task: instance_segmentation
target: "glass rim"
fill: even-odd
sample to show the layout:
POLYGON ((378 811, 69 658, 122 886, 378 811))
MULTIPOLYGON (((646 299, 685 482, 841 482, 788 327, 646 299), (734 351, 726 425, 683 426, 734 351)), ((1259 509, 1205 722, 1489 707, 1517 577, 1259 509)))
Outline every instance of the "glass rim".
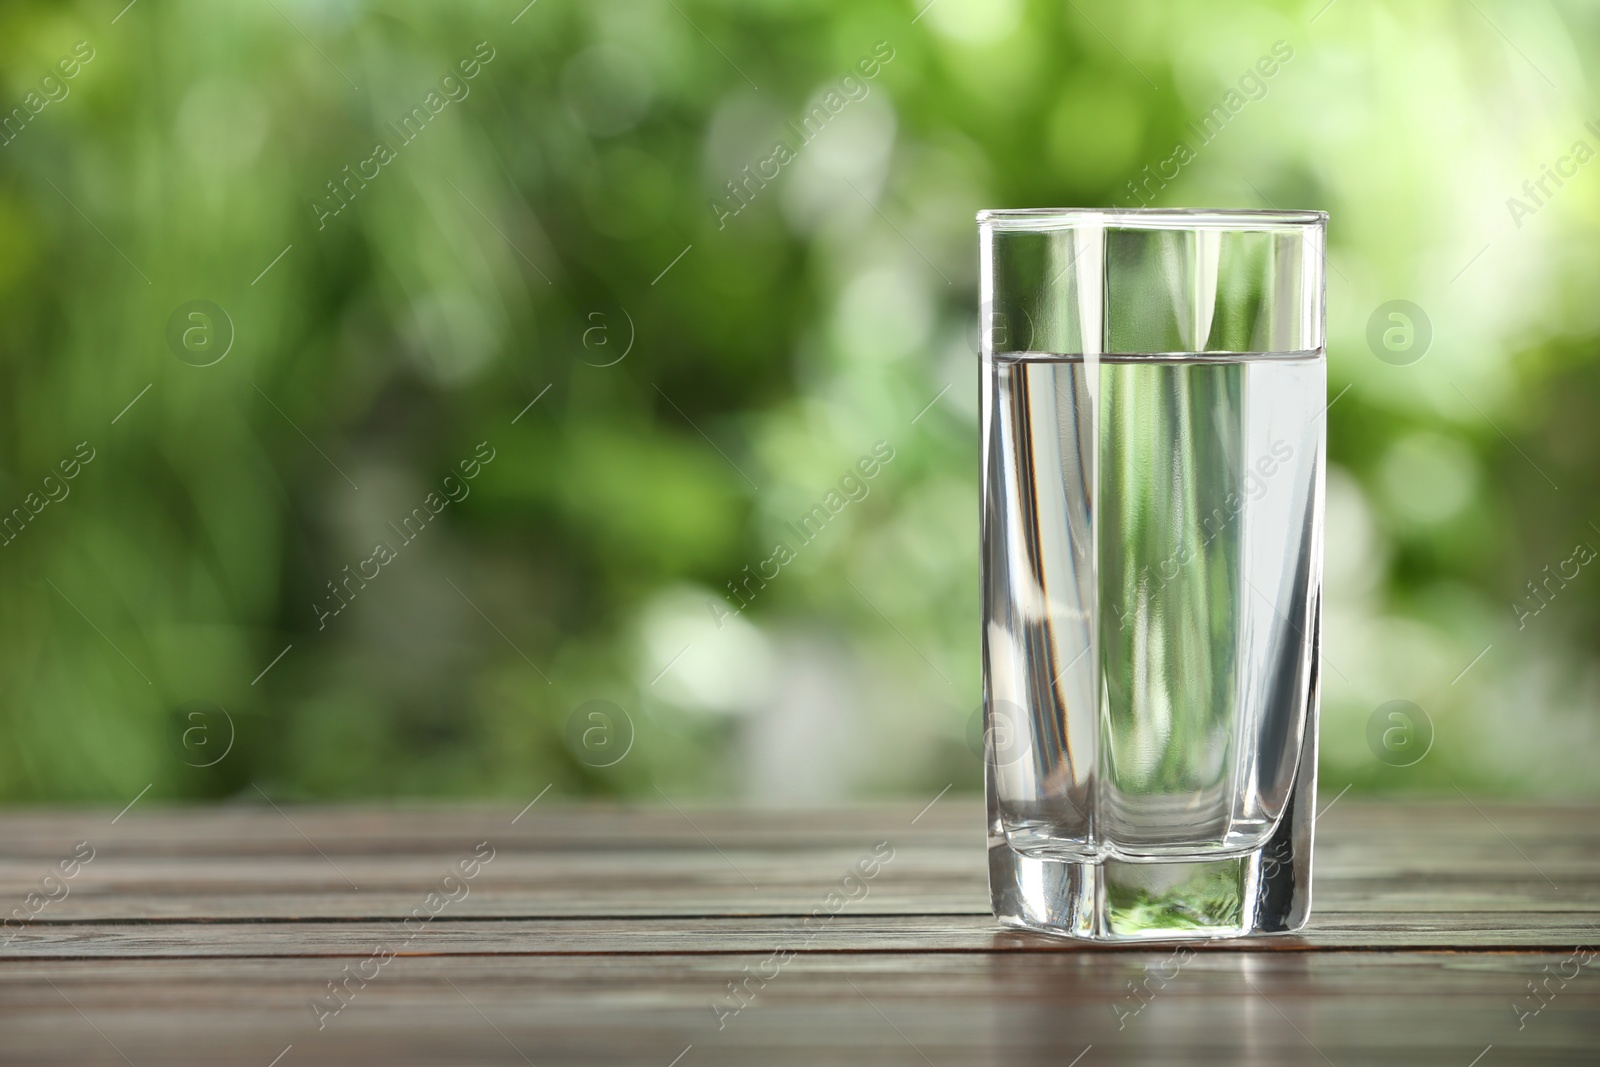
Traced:
POLYGON ((1165 208, 1049 208, 986 209, 978 212, 976 218, 981 226, 1006 232, 1064 230, 1082 226, 1103 226, 1124 228, 1257 230, 1325 226, 1328 212, 1316 210, 1165 208))

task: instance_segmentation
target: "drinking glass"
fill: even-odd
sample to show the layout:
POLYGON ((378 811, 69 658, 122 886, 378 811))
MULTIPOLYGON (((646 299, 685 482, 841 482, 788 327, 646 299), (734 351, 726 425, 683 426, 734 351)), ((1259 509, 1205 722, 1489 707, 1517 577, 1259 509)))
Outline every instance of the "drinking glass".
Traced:
POLYGON ((980 212, 981 263, 983 647, 989 872, 993 911, 1004 924, 1101 941, 1228 937, 1298 930, 1309 915, 1319 693, 1326 371, 1323 273, 1325 212, 1053 209, 980 212))

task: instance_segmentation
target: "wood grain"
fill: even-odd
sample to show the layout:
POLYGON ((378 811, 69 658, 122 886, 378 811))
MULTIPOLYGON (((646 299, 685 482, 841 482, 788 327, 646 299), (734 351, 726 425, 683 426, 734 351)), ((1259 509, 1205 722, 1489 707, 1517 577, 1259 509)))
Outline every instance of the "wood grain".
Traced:
POLYGON ((1520 1064, 1600 1062, 1600 956, 1578 967, 1573 949, 1600 944, 1600 820, 1593 806, 1340 800, 1319 822, 1313 923, 1303 937, 1197 946, 1178 963, 1173 950, 1091 946, 1000 929, 987 915, 980 804, 948 795, 935 803, 805 812, 559 806, 548 796, 532 808, 301 809, 289 805, 172 811, 12 812, 0 818, 0 901, 17 908, 79 841, 95 854, 31 920, 0 932, 0 1064, 246 1064, 495 1063, 771 1064, 809 1063, 966 1064, 1191 1064, 1520 1064), (895 855, 836 917, 809 933, 799 925, 880 841, 895 855), (427 902, 453 868, 459 881, 431 919, 427 902), (487 846, 494 857, 463 881, 459 864, 487 846))

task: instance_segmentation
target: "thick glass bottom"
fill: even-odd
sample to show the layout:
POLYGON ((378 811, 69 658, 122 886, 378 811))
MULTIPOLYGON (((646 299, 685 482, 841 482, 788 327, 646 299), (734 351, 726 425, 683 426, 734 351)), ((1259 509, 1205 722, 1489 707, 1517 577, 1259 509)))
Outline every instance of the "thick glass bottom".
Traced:
POLYGON ((1291 933, 1305 926, 1311 905, 1311 857, 1314 790, 1298 792, 1277 829, 1261 849, 1226 859, 1205 858, 1148 862, 1063 859, 1019 852, 1002 835, 990 834, 989 877, 993 912, 1003 924, 1045 933, 1106 942, 1138 942, 1239 937, 1291 933))

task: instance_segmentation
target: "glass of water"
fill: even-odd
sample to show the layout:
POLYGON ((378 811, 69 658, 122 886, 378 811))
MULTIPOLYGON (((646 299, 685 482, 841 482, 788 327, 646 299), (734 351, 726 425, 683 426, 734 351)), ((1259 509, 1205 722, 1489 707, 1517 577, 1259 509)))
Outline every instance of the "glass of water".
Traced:
POLYGON ((1323 280, 1325 212, 1059 209, 980 212, 983 433, 982 506, 986 790, 991 897, 995 916, 1008 925, 1104 941, 1228 937, 1298 930, 1309 915, 1317 753, 1326 382, 1323 280))

